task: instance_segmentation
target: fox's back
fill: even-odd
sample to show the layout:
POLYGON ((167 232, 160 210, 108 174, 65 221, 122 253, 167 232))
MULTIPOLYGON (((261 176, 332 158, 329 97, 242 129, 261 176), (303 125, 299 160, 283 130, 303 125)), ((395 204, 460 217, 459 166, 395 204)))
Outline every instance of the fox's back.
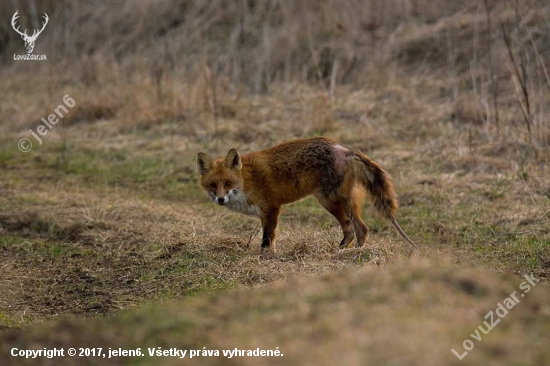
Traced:
POLYGON ((280 144, 262 151, 250 153, 242 156, 243 166, 249 168, 252 173, 251 180, 265 180, 266 189, 270 186, 273 194, 277 194, 281 200, 291 202, 318 190, 328 192, 338 187, 342 183, 344 170, 343 161, 349 150, 343 148, 334 141, 327 138, 307 138, 294 140, 280 144))

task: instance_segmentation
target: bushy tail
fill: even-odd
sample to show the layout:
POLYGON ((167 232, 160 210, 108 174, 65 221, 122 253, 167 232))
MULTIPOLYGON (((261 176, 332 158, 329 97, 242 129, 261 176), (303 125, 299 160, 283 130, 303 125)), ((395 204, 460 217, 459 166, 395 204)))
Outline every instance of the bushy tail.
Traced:
POLYGON ((394 187, 390 177, 378 164, 359 151, 354 151, 355 156, 352 162, 354 170, 354 175, 365 187, 371 195, 375 210, 382 216, 387 219, 395 218, 398 208, 398 202, 394 187))
POLYGON ((391 221, 393 225, 406 241, 413 246, 415 245, 402 229, 396 220, 396 216, 398 208, 398 201, 391 178, 388 173, 383 170, 378 164, 359 151, 355 151, 351 161, 354 175, 365 187, 371 195, 375 210, 383 217, 391 221))

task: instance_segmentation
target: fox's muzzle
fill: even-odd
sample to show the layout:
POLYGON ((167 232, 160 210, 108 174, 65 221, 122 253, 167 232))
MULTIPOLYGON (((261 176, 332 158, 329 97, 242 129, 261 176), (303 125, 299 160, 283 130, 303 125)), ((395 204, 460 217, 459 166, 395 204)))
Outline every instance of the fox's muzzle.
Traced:
POLYGON ((215 197, 214 200, 218 205, 223 205, 229 201, 229 200, 228 196, 225 196, 221 197, 215 197))

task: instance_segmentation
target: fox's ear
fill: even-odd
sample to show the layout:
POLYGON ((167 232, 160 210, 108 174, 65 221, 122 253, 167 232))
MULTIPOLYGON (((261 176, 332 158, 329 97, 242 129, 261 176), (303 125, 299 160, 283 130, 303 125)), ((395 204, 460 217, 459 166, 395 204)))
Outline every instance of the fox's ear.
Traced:
POLYGON ((201 176, 207 173, 213 169, 214 165, 214 163, 212 159, 207 155, 201 152, 197 154, 197 169, 201 176))
POLYGON ((242 167, 241 158, 239 152, 235 149, 231 149, 226 156, 224 162, 224 166, 228 168, 236 170, 240 170, 242 167))

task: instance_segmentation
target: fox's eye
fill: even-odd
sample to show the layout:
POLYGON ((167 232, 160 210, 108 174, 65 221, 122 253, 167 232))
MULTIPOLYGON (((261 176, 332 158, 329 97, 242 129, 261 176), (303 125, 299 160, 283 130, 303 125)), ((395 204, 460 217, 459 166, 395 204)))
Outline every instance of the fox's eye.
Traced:
POLYGON ((210 187, 215 189, 217 187, 216 183, 212 183, 211 182, 210 187))
POLYGON ((226 188, 227 187, 231 186, 231 182, 230 181, 226 181, 225 184, 226 188))

